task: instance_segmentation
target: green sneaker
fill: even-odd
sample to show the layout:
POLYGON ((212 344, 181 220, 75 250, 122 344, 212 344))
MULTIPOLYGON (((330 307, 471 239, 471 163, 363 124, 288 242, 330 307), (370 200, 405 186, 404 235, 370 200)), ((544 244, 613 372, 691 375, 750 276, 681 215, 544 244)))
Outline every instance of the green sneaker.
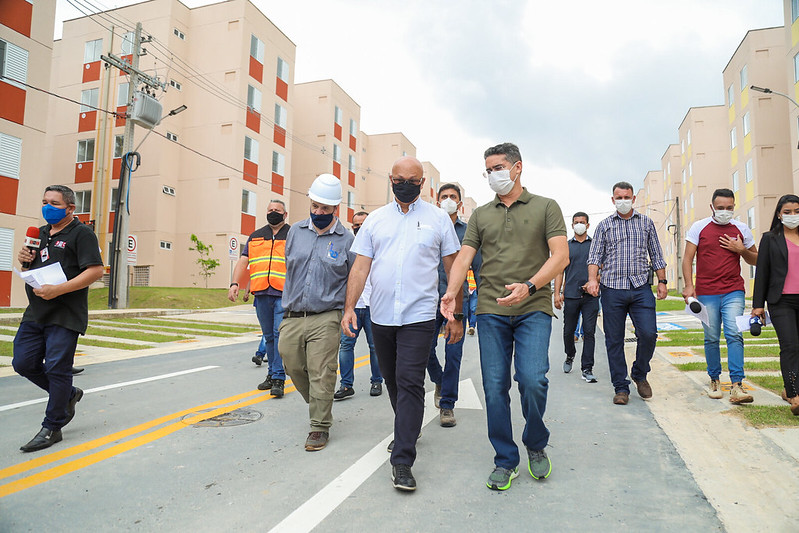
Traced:
POLYGON ((528 449, 528 470, 533 478, 538 480, 545 479, 551 474, 552 467, 551 462, 546 454, 545 450, 532 450, 528 449))
POLYGON ((511 470, 497 466, 489 477, 487 483, 486 482, 487 487, 493 490, 507 490, 511 485, 512 480, 519 476, 518 467, 511 470))

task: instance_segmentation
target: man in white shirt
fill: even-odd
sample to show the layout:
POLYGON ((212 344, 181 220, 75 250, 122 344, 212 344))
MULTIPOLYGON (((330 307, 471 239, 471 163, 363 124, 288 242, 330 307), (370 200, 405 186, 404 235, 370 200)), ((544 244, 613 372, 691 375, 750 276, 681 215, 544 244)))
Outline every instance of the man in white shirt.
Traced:
MULTIPOLYGON (((395 201, 373 212, 364 222, 351 249, 357 255, 348 282, 342 328, 348 336, 358 326, 355 307, 368 276, 372 284, 370 307, 373 335, 381 370, 395 415, 394 440, 391 459, 393 486, 399 490, 414 491, 417 485, 410 469, 416 458, 416 442, 421 428, 424 409, 424 383, 429 351, 435 332, 436 309, 438 301, 438 264, 441 259, 448 272, 461 246, 451 220, 443 210, 420 200, 421 188, 424 182, 422 165, 417 159, 405 156, 394 163, 390 177, 395 201)), ((463 335, 462 322, 453 320, 448 322, 446 328, 450 343, 457 343, 463 335)), ((462 305, 462 293, 456 304, 459 312, 462 305)))

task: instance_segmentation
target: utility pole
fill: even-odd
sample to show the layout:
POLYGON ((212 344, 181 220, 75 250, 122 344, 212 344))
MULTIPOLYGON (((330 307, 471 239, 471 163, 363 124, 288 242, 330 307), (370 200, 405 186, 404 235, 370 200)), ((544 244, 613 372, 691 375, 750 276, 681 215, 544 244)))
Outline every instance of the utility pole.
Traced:
POLYGON ((130 76, 127 112, 124 135, 123 152, 123 172, 119 178, 118 199, 116 206, 113 246, 111 253, 111 282, 109 288, 109 308, 127 308, 128 282, 127 248, 129 231, 128 194, 130 186, 130 172, 126 170, 130 162, 127 154, 133 150, 134 124, 130 117, 133 110, 133 102, 138 84, 143 83, 153 88, 165 88, 165 84, 139 70, 139 58, 141 54, 141 42, 142 25, 139 21, 136 26, 132 52, 132 64, 125 63, 118 57, 110 53, 106 56, 100 56, 104 61, 125 72, 130 76))
POLYGON ((681 294, 684 287, 684 281, 682 278, 682 260, 681 241, 682 227, 681 222, 680 199, 678 195, 675 200, 676 204, 675 208, 676 212, 675 243, 675 247, 677 259, 677 292, 681 294))
MULTIPOLYGON (((104 244, 105 240, 103 236, 107 231, 107 224, 104 212, 108 204, 105 197, 106 189, 105 180, 109 158, 107 157, 108 125, 109 120, 114 120, 113 115, 111 118, 100 112, 100 125, 98 132, 96 145, 97 147, 95 161, 95 175, 93 183, 92 211, 94 223, 94 230, 99 242, 104 244)), ((106 67, 103 73, 103 91, 100 109, 109 109, 111 73, 110 68, 106 67)), ((109 51, 114 49, 114 26, 111 26, 109 33, 109 51)))

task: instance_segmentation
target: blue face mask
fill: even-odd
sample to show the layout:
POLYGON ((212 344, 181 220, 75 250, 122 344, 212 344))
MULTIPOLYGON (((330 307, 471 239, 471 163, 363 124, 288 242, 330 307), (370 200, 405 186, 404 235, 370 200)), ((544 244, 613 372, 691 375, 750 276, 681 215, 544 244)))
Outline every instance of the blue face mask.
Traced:
POLYGON ((334 215, 333 213, 327 214, 317 215, 312 212, 311 211, 310 216, 312 222, 315 227, 321 230, 329 226, 333 220, 334 215))
POLYGON ((58 208, 48 204, 42 206, 42 215, 45 220, 50 224, 56 224, 62 220, 66 217, 66 208, 58 208))

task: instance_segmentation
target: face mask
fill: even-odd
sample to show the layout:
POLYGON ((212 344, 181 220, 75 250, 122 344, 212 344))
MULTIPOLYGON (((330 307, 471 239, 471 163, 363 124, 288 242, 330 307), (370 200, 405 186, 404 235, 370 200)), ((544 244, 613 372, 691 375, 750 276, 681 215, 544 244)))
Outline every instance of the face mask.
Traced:
POLYGON ((267 214, 267 223, 274 226, 278 225, 284 221, 284 215, 285 214, 273 211, 268 213, 267 214))
POLYGON ((42 215, 45 220, 50 224, 56 224, 65 218, 66 214, 66 208, 57 208, 49 204, 47 204, 42 206, 42 215))
POLYGON ((352 230, 353 230, 354 235, 357 235, 361 227, 362 226, 353 226, 352 230))
POLYGON ((716 222, 721 225, 726 225, 732 220, 734 215, 733 211, 725 210, 714 210, 713 217, 716 222))
POLYGON ((440 202, 440 208, 444 210, 446 213, 451 215, 457 211, 457 204, 452 198, 446 198, 440 202))
POLYGON ((586 233, 587 228, 586 224, 581 223, 578 223, 574 224, 573 229, 576 235, 582 235, 586 233))
POLYGON ((782 215, 782 223, 786 228, 793 229, 799 227, 799 215, 782 215))
POLYGON ((616 209, 620 214, 625 215, 629 213, 632 209, 632 204, 633 202, 630 198, 625 200, 615 200, 614 202, 616 209))
POLYGON ((317 215, 313 213, 310 213, 310 217, 314 226, 321 230, 329 226, 333 220, 334 215, 333 213, 327 214, 317 215))
POLYGON ((397 200, 403 203, 411 203, 420 195, 421 189, 421 183, 417 185, 412 184, 410 181, 404 180, 398 184, 392 183, 392 190, 397 200))
POLYGON ((515 180, 510 179, 510 168, 497 171, 493 171, 486 176, 488 180, 490 188, 496 193, 501 196, 507 195, 513 187, 515 180))

